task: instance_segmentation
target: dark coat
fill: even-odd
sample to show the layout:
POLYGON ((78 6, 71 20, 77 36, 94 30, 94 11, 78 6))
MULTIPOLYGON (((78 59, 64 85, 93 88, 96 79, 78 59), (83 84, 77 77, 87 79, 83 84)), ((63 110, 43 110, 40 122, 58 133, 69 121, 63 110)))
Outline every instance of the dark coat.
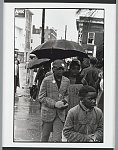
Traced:
MULTIPOLYGON (((77 73, 75 84, 82 84, 82 81, 81 83, 83 76, 79 74, 78 75, 77 73)), ((70 71, 66 71, 68 72, 64 72, 63 76, 68 77, 66 78, 70 79, 70 71)))
POLYGON ((19 74, 19 63, 18 65, 18 70, 16 78, 16 86, 20 87, 20 83, 19 74))
POLYGON ((40 90, 40 85, 41 85, 43 78, 44 80, 45 75, 45 71, 46 70, 42 69, 39 68, 36 75, 34 83, 35 81, 37 83, 38 81, 38 87, 40 90))
POLYGON ((95 88, 96 88, 96 83, 98 79, 98 75, 100 72, 100 70, 95 67, 90 67, 83 69, 83 70, 81 74, 84 78, 89 86, 91 86, 95 88))

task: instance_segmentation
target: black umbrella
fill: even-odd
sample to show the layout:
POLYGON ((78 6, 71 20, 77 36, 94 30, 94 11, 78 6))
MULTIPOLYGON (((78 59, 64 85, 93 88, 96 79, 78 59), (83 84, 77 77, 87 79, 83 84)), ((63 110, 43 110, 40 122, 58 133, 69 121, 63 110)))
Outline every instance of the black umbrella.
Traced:
POLYGON ((46 58, 42 59, 36 59, 29 62, 28 67, 30 69, 39 68, 42 64, 49 63, 50 59, 46 58))
POLYGON ((61 40, 49 40, 35 48, 31 53, 31 54, 35 54, 38 58, 48 58, 52 60, 58 59, 62 59, 71 57, 75 57, 78 56, 78 58, 86 58, 88 57, 83 48, 77 43, 73 41, 61 40))

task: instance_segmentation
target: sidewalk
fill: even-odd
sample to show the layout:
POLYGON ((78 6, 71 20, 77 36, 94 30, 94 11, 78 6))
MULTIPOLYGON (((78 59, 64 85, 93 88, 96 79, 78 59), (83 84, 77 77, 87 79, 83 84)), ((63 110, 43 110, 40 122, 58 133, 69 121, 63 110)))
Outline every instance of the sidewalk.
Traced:
POLYGON ((14 102, 14 137, 13 135, 14 139, 12 140, 22 142, 29 141, 34 142, 32 141, 38 142, 40 141, 41 131, 41 123, 40 110, 40 106, 38 101, 33 102, 30 98, 29 89, 27 85, 26 84, 26 73, 25 64, 23 63, 22 62, 19 66, 20 85, 20 89, 18 86, 14 102))

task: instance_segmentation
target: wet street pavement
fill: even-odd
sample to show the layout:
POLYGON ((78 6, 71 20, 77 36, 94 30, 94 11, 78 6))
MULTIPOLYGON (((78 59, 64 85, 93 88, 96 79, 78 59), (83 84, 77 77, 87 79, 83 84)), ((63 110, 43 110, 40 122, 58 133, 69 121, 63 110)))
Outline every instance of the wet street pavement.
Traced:
POLYGON ((40 141, 41 131, 41 124, 40 109, 40 105, 38 101, 32 101, 30 97, 29 91, 29 87, 26 84, 26 73, 25 64, 21 63, 19 67, 20 75, 20 89, 18 86, 14 101, 14 142, 17 141, 35 141, 39 142, 40 141))

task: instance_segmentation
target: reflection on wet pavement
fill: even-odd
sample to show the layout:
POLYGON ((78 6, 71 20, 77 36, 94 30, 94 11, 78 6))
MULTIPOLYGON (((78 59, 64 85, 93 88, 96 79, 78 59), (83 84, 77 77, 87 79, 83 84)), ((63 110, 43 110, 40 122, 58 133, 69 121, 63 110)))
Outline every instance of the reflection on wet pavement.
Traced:
POLYGON ((14 103, 14 139, 12 140, 17 141, 35 141, 39 142, 40 141, 41 131, 41 122, 40 109, 40 105, 38 101, 39 100, 33 101, 31 100, 29 92, 29 89, 27 85, 25 85, 26 83, 26 71, 24 65, 26 64, 20 64, 20 89, 18 86, 17 91, 17 92, 15 96, 14 103))
POLYGON ((15 98, 14 115, 14 141, 18 141, 20 140, 25 141, 29 140, 30 141, 39 141, 40 139, 41 129, 41 125, 40 110, 40 106, 38 102, 36 101, 37 102, 32 102, 30 98, 18 97, 20 98, 15 98))

